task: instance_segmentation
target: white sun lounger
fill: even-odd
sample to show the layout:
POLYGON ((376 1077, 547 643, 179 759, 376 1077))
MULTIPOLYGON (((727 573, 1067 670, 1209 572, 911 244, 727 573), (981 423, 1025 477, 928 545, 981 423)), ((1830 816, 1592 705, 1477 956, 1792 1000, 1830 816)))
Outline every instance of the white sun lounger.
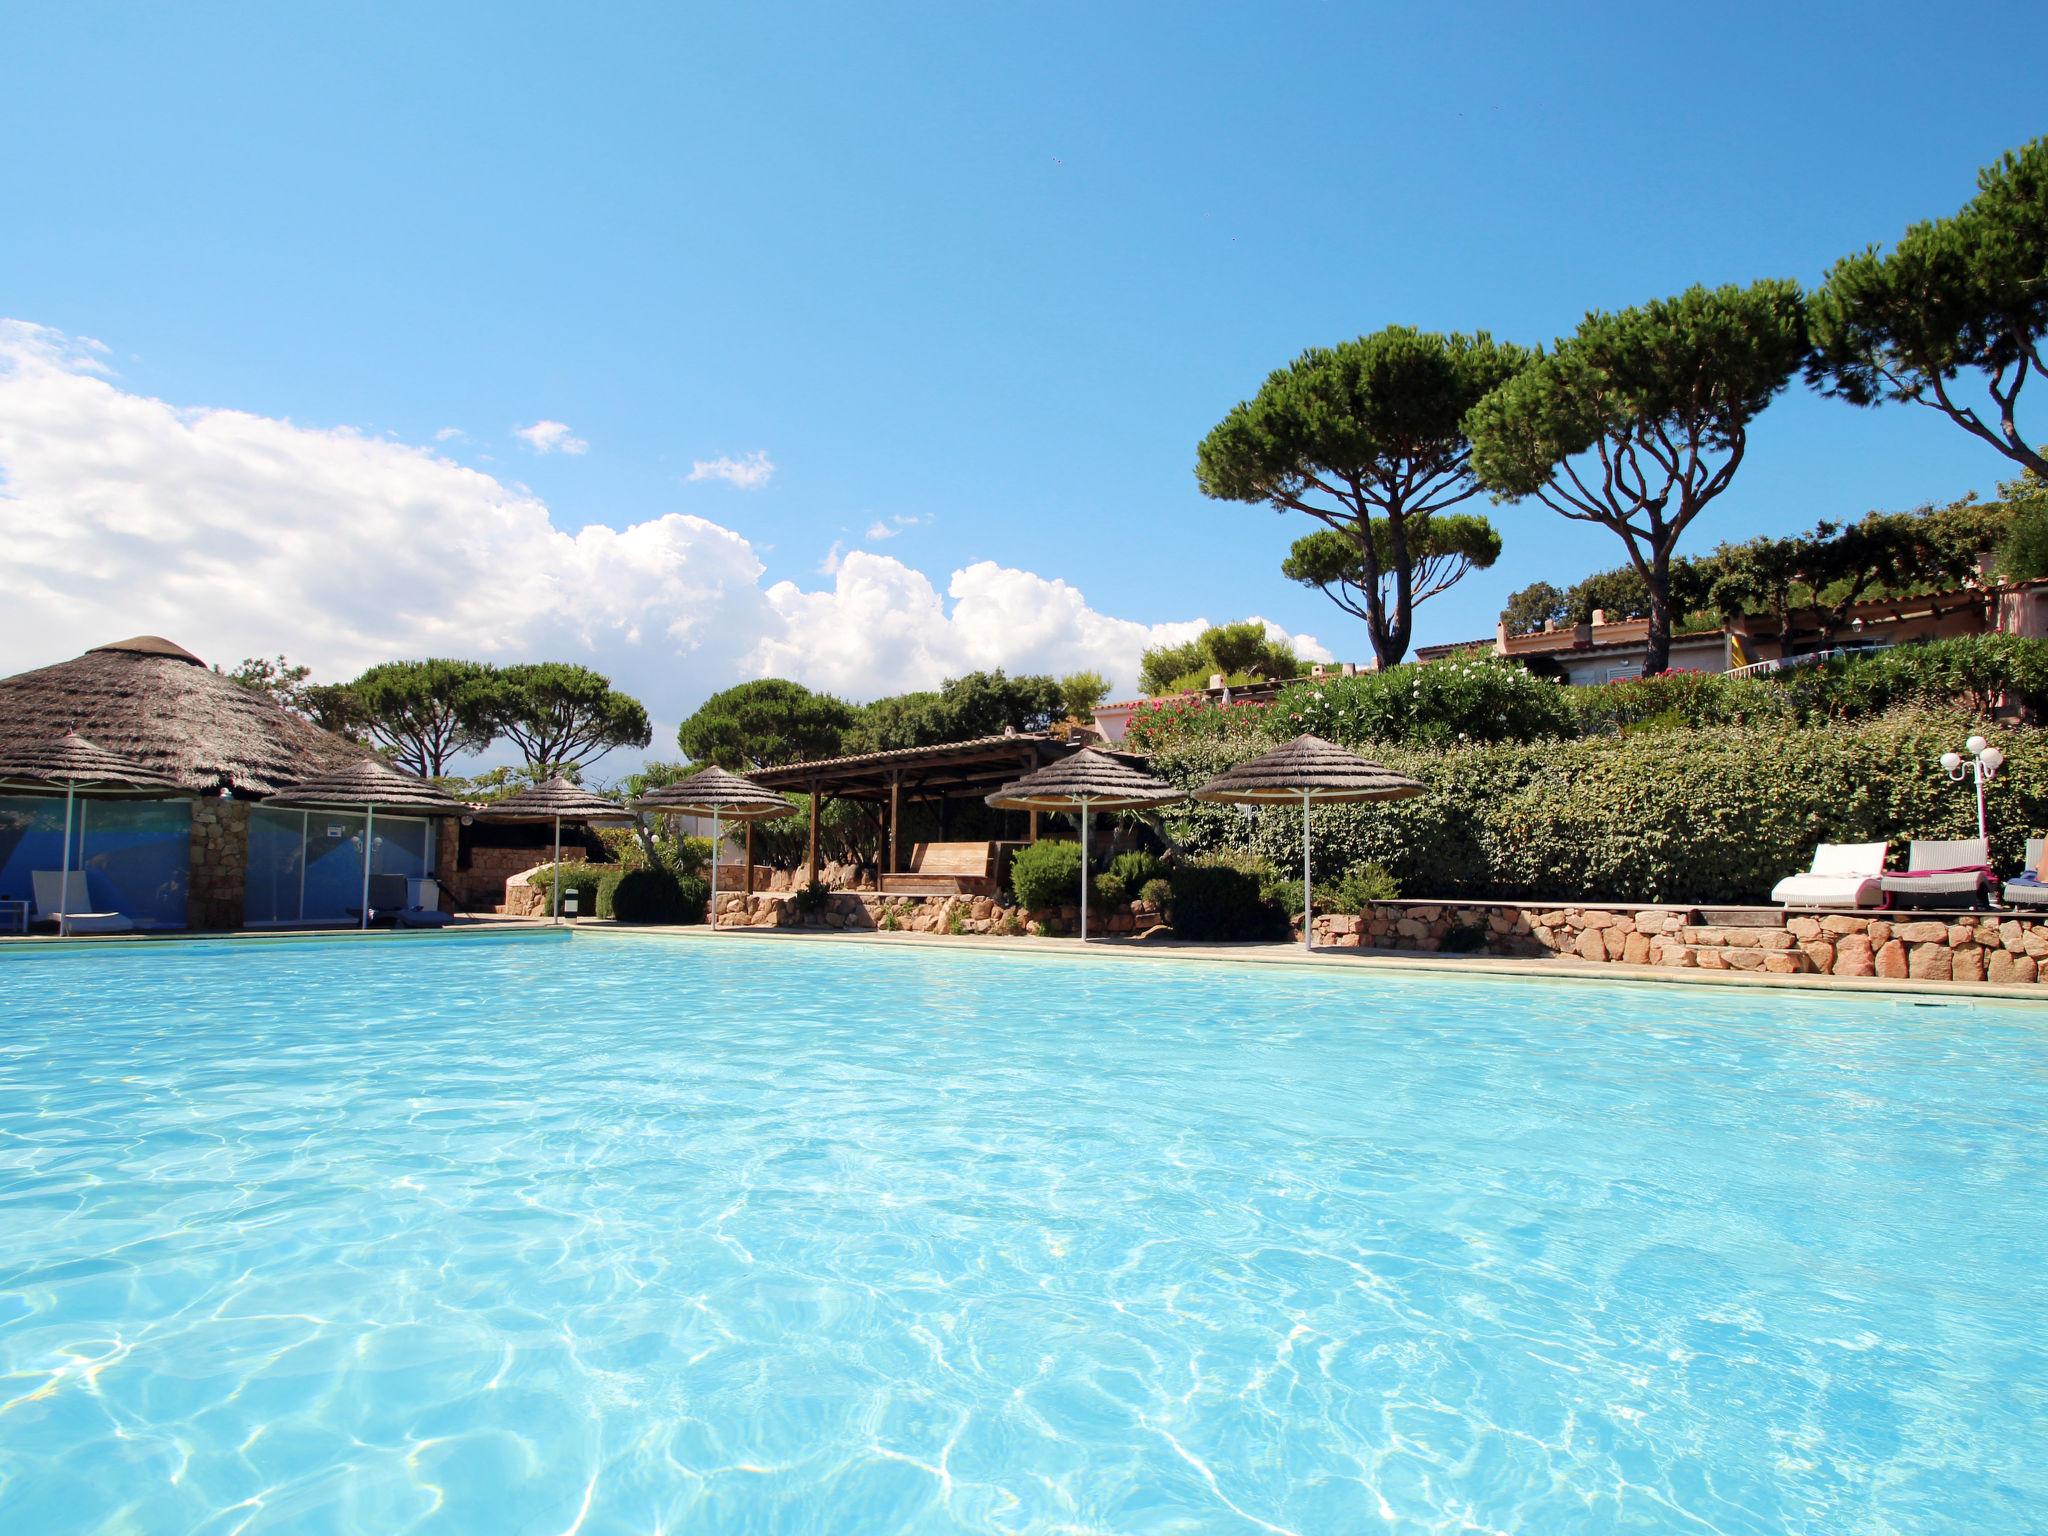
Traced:
POLYGON ((33 871, 31 876, 38 921, 57 921, 61 909, 63 917, 61 928, 71 934, 131 933, 136 926, 133 920, 119 913, 91 911, 85 871, 73 870, 65 882, 61 871, 33 871))
POLYGON ((1884 900, 1882 881, 1888 842, 1847 845, 1818 844, 1809 870, 1781 880, 1771 892, 1771 900, 1788 906, 1860 908, 1880 906, 1884 900))
POLYGON ((1882 889, 1895 901, 1939 903, 1949 906, 1972 905, 1981 900, 1992 884, 1988 843, 1983 837, 1951 840, 1915 840, 1910 844, 1907 873, 1885 875, 1882 889))

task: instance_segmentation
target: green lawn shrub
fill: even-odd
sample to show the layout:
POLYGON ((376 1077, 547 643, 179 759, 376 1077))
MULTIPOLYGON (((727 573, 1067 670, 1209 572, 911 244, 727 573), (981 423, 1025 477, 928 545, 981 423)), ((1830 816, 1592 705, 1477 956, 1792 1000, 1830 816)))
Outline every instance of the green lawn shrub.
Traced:
POLYGON ((706 922, 709 882, 696 876, 679 876, 664 868, 646 868, 627 872, 619 880, 612 897, 613 913, 619 921, 628 923, 688 925, 706 922))
POLYGON ((1185 860, 1175 866, 1171 878, 1170 920, 1178 937, 1212 941, 1270 940, 1287 938, 1289 913, 1267 893, 1275 883, 1270 862, 1238 851, 1228 851, 1185 860))
POLYGON ((542 913, 555 911, 551 885, 558 882, 563 900, 573 891, 578 896, 579 917, 611 917, 615 888, 623 872, 616 866, 566 862, 532 875, 530 883, 542 892, 542 913))
POLYGON ((1083 855, 1078 842, 1044 840, 1018 849, 1011 856, 1010 879, 1012 892, 1018 904, 1029 911, 1078 903, 1083 855))
POLYGON ((1372 903, 1399 899, 1400 887, 1388 871, 1378 864, 1367 861, 1351 865, 1336 882, 1316 887, 1316 906, 1319 911, 1348 914, 1363 913, 1372 903))

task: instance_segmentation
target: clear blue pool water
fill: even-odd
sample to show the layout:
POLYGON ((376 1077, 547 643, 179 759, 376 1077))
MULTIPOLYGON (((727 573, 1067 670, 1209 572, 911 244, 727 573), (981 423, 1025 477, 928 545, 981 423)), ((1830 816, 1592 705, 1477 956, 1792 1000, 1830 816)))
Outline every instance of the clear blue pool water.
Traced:
POLYGON ((0 1530, 25 1533, 1276 1532, 2025 1532, 2048 1523, 2048 1027, 2040 1010, 1716 990, 1345 975, 807 945, 585 938, 566 944, 497 941, 223 947, 0 960, 0 1530))

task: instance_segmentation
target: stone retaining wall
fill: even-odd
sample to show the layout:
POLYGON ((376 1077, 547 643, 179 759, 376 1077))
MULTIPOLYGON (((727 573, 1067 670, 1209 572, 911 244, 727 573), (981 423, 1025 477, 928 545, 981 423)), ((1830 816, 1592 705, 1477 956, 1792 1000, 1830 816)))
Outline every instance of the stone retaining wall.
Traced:
MULTIPOLYGON (((987 897, 881 895, 871 892, 834 891, 817 911, 802 912, 792 892, 720 892, 716 924, 721 927, 789 928, 937 933, 1063 936, 1078 933, 1078 905, 1031 911, 987 897)), ((1161 925, 1160 909, 1143 903, 1104 905, 1090 905, 1090 934, 1138 935, 1161 925)))
POLYGON ((1715 969, 2006 984, 2048 984, 2048 923, 2038 916, 1994 913, 1759 914, 1770 926, 1707 925, 1691 922, 1692 909, 1677 907, 1545 907, 1525 905, 1392 902, 1376 904, 1364 914, 1317 916, 1315 941, 1322 946, 1555 957, 1572 961, 1715 969))

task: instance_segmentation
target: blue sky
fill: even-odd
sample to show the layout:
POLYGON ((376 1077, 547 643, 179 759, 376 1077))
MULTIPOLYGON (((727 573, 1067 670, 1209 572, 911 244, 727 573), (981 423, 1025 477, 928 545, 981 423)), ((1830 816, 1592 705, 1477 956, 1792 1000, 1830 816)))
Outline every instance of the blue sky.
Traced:
MULTIPOLYGON (((1149 625, 1260 614, 1350 657, 1370 653, 1357 624, 1276 571, 1300 522, 1196 493, 1193 445, 1224 411, 1299 350, 1397 322, 1547 341, 1589 309, 1765 275, 1815 280, 1833 257, 1963 202, 1977 167, 2043 129, 2034 6, 1048 6, 185 6, 15 6, 0 14, 1 316, 106 345, 99 366, 125 395, 395 439, 531 490, 556 528, 630 527, 678 513, 738 534, 773 582, 819 590, 830 551, 869 547, 947 587, 949 573, 981 560, 1074 584, 1093 612, 1149 625), (688 478, 693 463, 762 453, 775 468, 765 485, 688 478), (587 451, 536 453, 513 429, 554 420, 587 451)), ((1853 410, 1792 391, 1765 415, 1735 486, 1693 536, 1693 545, 1992 487, 2006 464, 1929 412, 1853 410)), ((1484 635, 1510 589, 1618 562, 1612 535, 1503 507, 1503 564, 1420 610, 1419 641, 1484 635)), ((185 622, 214 648, 322 650, 317 631, 265 643, 217 590, 185 622)), ((667 718, 759 657, 699 648, 655 710, 667 718)), ((881 665, 825 678, 854 692, 903 680, 881 665)), ((23 517, 68 505, 23 494, 30 470, 6 463, 23 517)), ((0 661, 45 661, 15 642, 0 661)))

